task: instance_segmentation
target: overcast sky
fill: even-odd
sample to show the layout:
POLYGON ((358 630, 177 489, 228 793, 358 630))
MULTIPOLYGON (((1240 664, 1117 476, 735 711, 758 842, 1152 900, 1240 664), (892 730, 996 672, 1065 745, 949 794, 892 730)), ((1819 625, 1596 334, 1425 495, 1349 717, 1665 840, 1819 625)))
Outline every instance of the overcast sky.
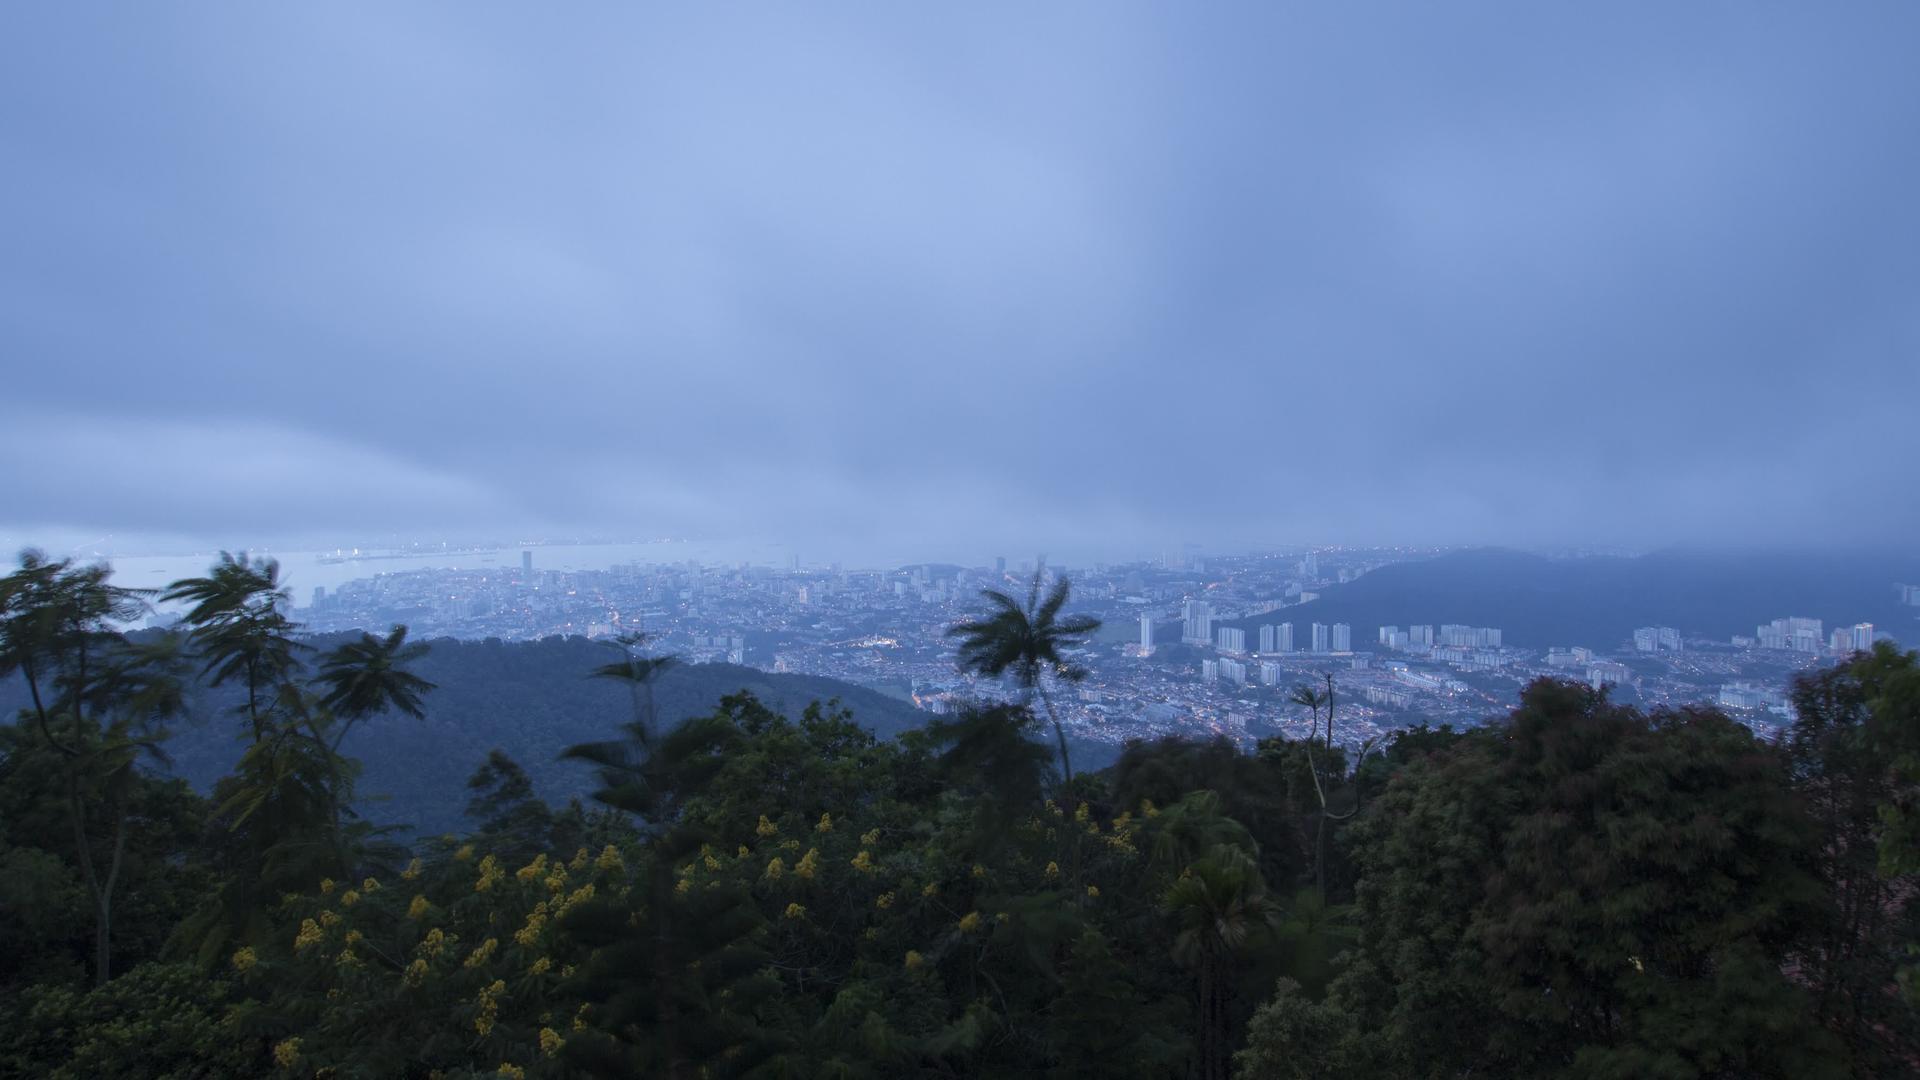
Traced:
POLYGON ((880 541, 935 553, 1360 542, 1654 545, 1678 542, 1903 541, 1920 531, 1920 4, 1134 4, 658 4, 14 4, 0 21, 0 541, 231 546, 412 536, 696 535, 787 540, 823 557, 880 541))

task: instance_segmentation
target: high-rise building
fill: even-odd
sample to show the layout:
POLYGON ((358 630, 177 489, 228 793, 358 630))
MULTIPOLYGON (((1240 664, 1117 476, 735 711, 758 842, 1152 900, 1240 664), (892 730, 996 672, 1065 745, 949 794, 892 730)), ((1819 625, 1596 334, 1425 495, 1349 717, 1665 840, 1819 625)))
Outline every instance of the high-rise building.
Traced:
POLYGON ((533 570, 533 553, 529 550, 523 550, 522 555, 522 574, 523 578, 530 577, 533 570))
POLYGON ((1861 623, 1851 627, 1851 647, 1853 651, 1872 651, 1876 628, 1870 623, 1861 623))
POLYGON ((1152 615, 1143 613, 1140 617, 1140 645, 1143 652, 1151 653, 1154 647, 1154 625, 1152 615))
POLYGON ((1822 620, 1802 617, 1789 617, 1774 620, 1757 628, 1756 637, 1760 648, 1816 653, 1821 650, 1824 638, 1822 620))
POLYGON ((1634 650, 1640 652, 1680 651, 1681 647, 1679 631, 1671 627, 1644 627, 1635 630, 1633 636, 1634 650))
POLYGON ((1213 640, 1212 611, 1210 604, 1199 600, 1187 600, 1183 609, 1183 642, 1204 645, 1211 644, 1213 640))
POLYGON ((1292 622, 1283 622, 1276 628, 1275 643, 1275 652, 1290 653, 1295 650, 1294 629, 1292 622))
POLYGON ((1334 652, 1346 653, 1352 651, 1351 634, 1351 628, 1349 624, 1337 623, 1332 626, 1331 645, 1334 652))
POLYGON ((1275 662, 1268 661, 1259 664, 1259 676, 1262 684, 1268 686, 1274 686, 1279 684, 1282 670, 1281 665, 1275 662))
POLYGON ((1407 631, 1409 648, 1431 648, 1434 644, 1434 634, 1432 625, 1413 625, 1408 627, 1407 631))
POLYGON ((1316 653, 1325 653, 1329 651, 1330 639, 1329 627, 1325 624, 1317 623, 1311 624, 1311 652, 1316 653))
POLYGON ((1275 627, 1271 625, 1264 625, 1259 628, 1259 653, 1268 654, 1275 651, 1275 627))
POLYGON ((1006 570, 1006 560, 1004 556, 997 556, 995 560, 995 569, 998 574, 1004 575, 1006 570))
POLYGON ((1216 642, 1217 648, 1224 652, 1235 653, 1245 653, 1245 632, 1241 629, 1229 627, 1222 627, 1217 631, 1216 642))
POLYGON ((1212 659, 1202 660, 1202 678, 1209 682, 1215 681, 1219 678, 1220 670, 1220 661, 1212 659))

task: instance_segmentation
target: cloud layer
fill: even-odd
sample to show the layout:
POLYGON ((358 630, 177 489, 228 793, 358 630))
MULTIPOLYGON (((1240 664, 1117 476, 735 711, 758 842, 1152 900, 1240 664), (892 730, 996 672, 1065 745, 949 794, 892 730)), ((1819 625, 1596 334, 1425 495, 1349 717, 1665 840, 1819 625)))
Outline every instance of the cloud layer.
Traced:
POLYGON ((229 545, 388 534, 750 535, 839 549, 1155 551, 1178 542, 1897 542, 1918 530, 1920 350, 1920 13, 1895 2, 1835 10, 1614 5, 1573 14, 1519 4, 1172 7, 1092 3, 955 9, 759 7, 686 13, 465 4, 353 11, 229 6, 21 9, 0 34, 0 169, 1 532, 165 536, 229 545))

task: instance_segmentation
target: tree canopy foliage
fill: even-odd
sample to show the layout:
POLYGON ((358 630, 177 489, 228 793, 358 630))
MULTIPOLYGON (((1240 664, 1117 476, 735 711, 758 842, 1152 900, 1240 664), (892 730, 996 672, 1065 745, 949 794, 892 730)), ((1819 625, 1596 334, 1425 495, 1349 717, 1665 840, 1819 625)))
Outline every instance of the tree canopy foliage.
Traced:
MULTIPOLYGON (((1920 681, 1915 657, 1885 647, 1799 682, 1793 728, 1764 739, 1712 709, 1641 712, 1578 684, 1535 682, 1512 713, 1473 730, 1412 728, 1381 746, 1342 745, 1319 724, 1298 742, 1162 741, 1129 745, 1111 768, 1068 778, 1043 699, 988 702, 882 737, 842 705, 779 709, 752 693, 726 694, 689 718, 653 696, 673 666, 632 641, 623 655, 579 652, 570 677, 617 690, 625 713, 535 763, 500 749, 471 756, 461 827, 401 841, 360 817, 350 728, 406 728, 454 683, 401 629, 314 643, 279 618, 272 572, 240 555, 174 590, 206 610, 181 637, 130 639, 117 628, 144 598, 112 589, 104 572, 31 556, 0 582, 0 661, 33 691, 0 733, 0 1074, 61 1076, 1268 1077, 1710 1077, 1895 1076, 1920 1064, 1912 996, 1920 802, 1920 681), (210 663, 236 695, 221 707, 241 753, 205 798, 167 771, 169 733, 195 703, 177 688, 210 663), (558 769, 575 776, 564 800, 543 781, 558 769)), ((1012 619, 1073 629, 1064 587, 1001 607, 1002 629, 963 638, 962 665, 1060 668, 1012 619)))

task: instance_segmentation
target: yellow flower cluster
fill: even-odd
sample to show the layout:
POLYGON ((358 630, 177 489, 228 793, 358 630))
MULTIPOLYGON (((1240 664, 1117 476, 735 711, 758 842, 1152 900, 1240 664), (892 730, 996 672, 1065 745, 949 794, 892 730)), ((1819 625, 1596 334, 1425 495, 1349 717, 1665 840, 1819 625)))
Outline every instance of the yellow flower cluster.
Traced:
POLYGON ((553 918, 564 917, 572 908, 593 898, 595 894, 595 885, 590 882, 572 892, 552 910, 553 918))
POLYGON ((350 945, 339 953, 336 958, 337 967, 347 968, 358 966, 361 962, 350 945))
POLYGON ((568 876, 565 867, 556 863, 553 867, 552 871, 546 878, 544 883, 549 892, 557 893, 563 890, 567 883, 568 876))
POLYGON ((321 926, 329 929, 335 925, 340 921, 340 916, 330 910, 323 910, 318 916, 321 926))
POLYGON ((722 862, 713 854, 709 853, 704 856, 703 861, 705 868, 711 872, 716 872, 722 869, 722 862))
POLYGON ((930 898, 936 896, 939 891, 939 886, 937 882, 930 882, 922 888, 921 896, 930 898))
POLYGON ((862 844, 870 847, 876 845, 880 837, 880 829, 876 827, 861 835, 860 840, 862 844))
POLYGON ((746 845, 742 844, 737 847, 736 854, 736 858, 744 859, 750 856, 750 850, 746 845))
POLYGON ((304 919, 294 941, 294 947, 297 952, 320 942, 324 936, 324 932, 318 924, 312 919, 304 919))
POLYGON ((366 894, 370 894, 378 890, 380 886, 375 878, 369 876, 363 880, 361 887, 361 891, 366 894))
POLYGON ((678 895, 684 896, 689 894, 691 889, 691 883, 689 879, 683 878, 676 883, 674 891, 678 895))
POLYGON ((418 920, 428 913, 431 906, 423 894, 417 894, 410 903, 406 913, 409 919, 418 920))
POLYGON ((401 876, 404 880, 410 881, 419 877, 422 871, 421 858, 415 857, 409 863, 406 868, 402 871, 401 876))
POLYGON ((516 879, 522 883, 529 883, 544 874, 548 860, 547 856, 543 853, 535 857, 532 862, 516 871, 516 879))
POLYGON ((577 849, 576 853, 568 864, 569 868, 576 872, 583 870, 590 864, 591 857, 587 848, 583 846, 577 849))
POLYGON ((506 992, 506 986, 503 980, 497 980, 488 987, 481 990, 476 1001, 480 1010, 474 1021, 475 1030, 482 1036, 488 1035, 495 1025, 498 1009, 498 999, 506 992))
POLYGON ((345 944, 349 946, 356 945, 364 940, 364 935, 358 930, 349 930, 345 937, 345 944))
POLYGON ((982 865, 977 863, 972 866, 970 873, 971 877, 978 879, 986 877, 987 873, 986 868, 982 865))
POLYGON ((340 902, 343 907, 351 907, 359 901, 360 897, 360 892, 353 890, 348 890, 341 895, 340 902))
POLYGON ((514 934, 515 942, 524 947, 532 945, 539 936, 547 919, 547 903, 541 902, 529 913, 525 926, 514 934))
POLYGON ((462 846, 455 851, 452 856, 454 860, 463 862, 472 859, 475 852, 474 846, 469 843, 462 846))
POLYGON ((544 974, 551 969, 552 962, 549 957, 543 956, 536 959, 528 968, 528 973, 532 975, 540 975, 544 974))
POLYGON ((757 836, 764 838, 775 836, 778 832, 778 826, 771 821, 766 815, 760 814, 755 830, 757 836))
POLYGON ((778 880, 783 877, 785 870, 784 861, 779 857, 775 857, 768 862, 763 875, 770 880, 778 880))
POLYGON ((1141 810, 1142 816, 1150 818, 1159 816, 1159 810, 1150 799, 1143 799, 1141 805, 1141 810))
POLYGON ((300 1037, 292 1037, 275 1044, 273 1051, 273 1057, 276 1063, 283 1068, 292 1068, 299 1059, 301 1041, 300 1037))
POLYGON ((1082 800, 1077 807, 1074 814, 1075 823, 1084 824, 1088 823, 1091 817, 1089 804, 1082 800))
POLYGON ((471 969, 480 966, 488 961, 497 947, 497 939, 490 937, 473 950, 464 962, 464 967, 471 969))
POLYGON ((895 893, 890 890, 879 895, 875 900, 875 906, 881 910, 889 909, 894 903, 896 898, 895 893))
POLYGON ((835 827, 830 813, 823 813, 815 827, 816 831, 820 833, 831 833, 835 827))
POLYGON ((429 972, 429 963, 423 958, 415 958, 405 969, 403 975, 403 983, 410 988, 420 986, 429 972))
POLYGON ((958 930, 963 933, 974 933, 981 927, 982 921, 980 914, 976 911, 970 911, 959 920, 956 925, 958 930))
POLYGON ((1086 894, 1089 899, 1097 899, 1100 895, 1100 891, 1096 885, 1088 885, 1086 888, 1086 894))
POLYGON ((1057 879, 1060 874, 1060 869, 1057 861, 1049 861, 1044 872, 1044 876, 1049 880, 1057 879))
POLYGON ((795 875, 804 880, 812 880, 817 872, 819 864, 819 852, 817 848, 810 848, 805 855, 794 867, 795 875))
POLYGON ((504 872, 498 865, 494 856, 490 854, 482 858, 479 867, 479 875, 475 887, 478 892, 487 892, 504 877, 504 872))
POLYGON ((1060 806, 1053 800, 1050 799, 1045 802, 1045 807, 1048 812, 1055 817, 1064 817, 1064 812, 1060 806))
POLYGON ((233 953, 230 961, 232 966, 236 971, 244 974, 255 966, 257 962, 257 957, 254 950, 250 947, 243 947, 233 953))
POLYGON ((806 908, 802 905, 796 902, 790 902, 787 906, 784 912, 784 917, 788 919, 797 919, 804 918, 806 914, 806 908))
POLYGON ((594 860, 595 869, 605 872, 624 869, 624 862, 617 848, 610 844, 605 846, 599 856, 594 860))
POLYGON ((540 1048, 544 1054, 550 1057, 556 1055, 562 1047, 564 1040, 559 1033, 550 1027, 543 1027, 540 1031, 538 1036, 540 1048))
POLYGON ((430 958, 437 958, 457 938, 450 938, 439 927, 428 929, 421 942, 417 947, 417 951, 420 955, 430 958))
POLYGON ((867 873, 873 872, 875 868, 869 852, 863 849, 849 862, 858 872, 867 873))
POLYGON ((496 1075, 513 1080, 524 1080, 526 1072, 520 1067, 510 1063, 503 1063, 497 1071, 496 1075))
POLYGON ((903 962, 906 969, 911 971, 921 969, 924 965, 924 958, 918 951, 910 950, 905 953, 903 962))
POLYGON ((577 1033, 587 1030, 586 1015, 590 1006, 583 1003, 578 1009, 571 1023, 571 1030, 577 1033))
POLYGON ((336 883, 330 878, 323 878, 319 886, 319 890, 322 895, 330 895, 336 886, 336 883))

